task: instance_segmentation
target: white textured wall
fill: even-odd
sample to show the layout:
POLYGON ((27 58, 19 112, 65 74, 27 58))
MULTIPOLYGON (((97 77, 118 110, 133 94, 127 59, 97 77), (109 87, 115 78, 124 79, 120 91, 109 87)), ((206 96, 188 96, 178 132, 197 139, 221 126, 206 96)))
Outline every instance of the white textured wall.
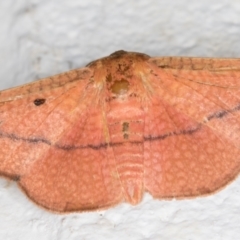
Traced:
MULTIPOLYGON (((82 66, 90 61, 109 54, 116 50, 122 49, 143 52, 154 56, 171 55, 240 57, 240 2, 236 0, 229 1, 225 0, 180 0, 79 0, 1 0, 0 8, 0 89, 7 88, 82 66)), ((220 192, 208 197, 177 201, 163 201, 153 200, 150 195, 145 195, 144 201, 140 205, 133 207, 127 204, 122 204, 106 211, 60 215, 50 213, 33 204, 17 187, 15 183, 0 179, 0 239, 9 240, 37 240, 126 239, 179 239, 190 240, 205 239, 218 240, 239 239, 240 231, 240 178, 220 192)))

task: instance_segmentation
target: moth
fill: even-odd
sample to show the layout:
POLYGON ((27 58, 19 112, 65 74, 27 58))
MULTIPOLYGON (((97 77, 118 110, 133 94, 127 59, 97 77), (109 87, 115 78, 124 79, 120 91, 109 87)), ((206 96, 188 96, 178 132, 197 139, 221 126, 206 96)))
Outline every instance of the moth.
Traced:
POLYGON ((240 166, 240 59, 225 59, 178 57, 151 57, 141 53, 118 51, 107 57, 91 62, 85 67, 70 71, 21 86, 0 92, 0 175, 16 181, 29 198, 39 205, 49 210, 60 212, 85 211, 108 208, 124 201, 136 206, 141 200, 145 191, 157 199, 188 198, 213 193, 230 182, 239 174, 240 166))

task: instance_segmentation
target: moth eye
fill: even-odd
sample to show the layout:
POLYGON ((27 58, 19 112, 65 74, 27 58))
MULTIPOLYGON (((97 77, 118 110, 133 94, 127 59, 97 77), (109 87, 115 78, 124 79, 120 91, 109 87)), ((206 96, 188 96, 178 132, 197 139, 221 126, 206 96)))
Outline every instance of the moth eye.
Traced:
POLYGON ((39 106, 45 103, 46 99, 35 99, 34 102, 35 105, 38 106, 39 106))

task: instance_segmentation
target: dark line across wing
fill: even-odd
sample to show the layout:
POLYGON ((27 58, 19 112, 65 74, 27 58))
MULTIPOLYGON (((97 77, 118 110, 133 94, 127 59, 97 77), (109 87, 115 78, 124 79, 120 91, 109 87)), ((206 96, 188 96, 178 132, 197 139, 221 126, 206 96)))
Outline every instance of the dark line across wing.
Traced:
MULTIPOLYGON (((26 138, 18 136, 14 134, 5 133, 0 131, 0 138, 7 138, 12 140, 13 141, 22 141, 34 144, 41 143, 43 143, 66 151, 79 149, 83 149, 90 148, 94 150, 97 150, 111 146, 111 147, 124 144, 126 142, 105 143, 101 143, 97 145, 90 144, 77 146, 78 145, 68 145, 54 144, 52 143, 48 140, 44 138, 39 137, 31 138, 26 138)), ((157 141, 163 140, 169 137, 177 136, 182 135, 189 135, 193 134, 198 131, 199 131, 206 121, 210 121, 214 119, 217 119, 225 117, 230 113, 232 113, 240 110, 240 104, 239 104, 234 107, 234 108, 227 110, 216 111, 215 113, 208 115, 204 123, 200 123, 195 126, 194 128, 184 129, 177 131, 175 131, 156 136, 145 136, 142 141, 128 141, 128 143, 135 144, 141 144, 145 141, 154 141, 159 140, 157 141)))

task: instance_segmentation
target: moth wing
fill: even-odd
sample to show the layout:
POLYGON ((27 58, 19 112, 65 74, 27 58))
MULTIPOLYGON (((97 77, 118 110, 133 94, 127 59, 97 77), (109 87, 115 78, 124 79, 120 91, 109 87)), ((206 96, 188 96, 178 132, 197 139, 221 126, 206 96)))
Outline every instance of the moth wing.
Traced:
POLYGON ((154 91, 152 103, 149 107, 145 123, 145 141, 144 145, 145 151, 145 188, 156 198, 176 198, 197 196, 212 193, 227 184, 237 176, 240 170, 240 81, 240 59, 179 58, 167 58, 153 58, 149 60, 153 72, 151 81, 154 91))
POLYGON ((114 158, 111 148, 108 147, 106 125, 101 97, 102 92, 97 87, 92 79, 92 71, 86 68, 71 71, 22 86, 0 92, 0 171, 2 175, 17 181, 21 187, 32 200, 38 204, 51 210, 60 212, 89 210, 108 207, 115 204, 122 200, 120 186, 116 172, 114 158))

